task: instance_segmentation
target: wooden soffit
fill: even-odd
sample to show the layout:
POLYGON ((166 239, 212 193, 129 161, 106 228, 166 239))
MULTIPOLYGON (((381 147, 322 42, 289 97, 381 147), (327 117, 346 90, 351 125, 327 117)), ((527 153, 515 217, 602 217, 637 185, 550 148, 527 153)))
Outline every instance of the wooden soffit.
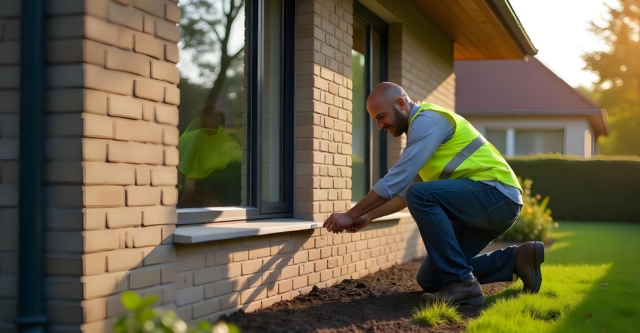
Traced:
POLYGON ((412 0, 417 7, 422 11, 426 18, 444 32, 455 42, 454 55, 455 60, 486 60, 509 59, 522 59, 528 55, 535 55, 537 51, 531 42, 507 0, 412 0))

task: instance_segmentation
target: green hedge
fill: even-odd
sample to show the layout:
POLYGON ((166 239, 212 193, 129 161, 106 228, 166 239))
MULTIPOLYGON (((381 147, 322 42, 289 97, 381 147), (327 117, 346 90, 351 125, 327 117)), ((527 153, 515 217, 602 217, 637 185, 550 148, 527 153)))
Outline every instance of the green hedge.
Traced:
POLYGON ((520 178, 533 180, 532 193, 550 197, 549 207, 552 211, 553 220, 636 222, 640 222, 640 158, 632 157, 594 157, 589 159, 556 155, 540 155, 538 156, 517 157, 507 160, 515 172, 520 178))

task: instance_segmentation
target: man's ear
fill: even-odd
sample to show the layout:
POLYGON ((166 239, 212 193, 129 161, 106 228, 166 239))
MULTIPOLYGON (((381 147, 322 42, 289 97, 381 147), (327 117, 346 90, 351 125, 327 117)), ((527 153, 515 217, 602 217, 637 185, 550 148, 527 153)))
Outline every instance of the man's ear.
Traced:
POLYGON ((406 102, 403 97, 399 97, 396 99, 396 103, 403 109, 404 109, 406 102))

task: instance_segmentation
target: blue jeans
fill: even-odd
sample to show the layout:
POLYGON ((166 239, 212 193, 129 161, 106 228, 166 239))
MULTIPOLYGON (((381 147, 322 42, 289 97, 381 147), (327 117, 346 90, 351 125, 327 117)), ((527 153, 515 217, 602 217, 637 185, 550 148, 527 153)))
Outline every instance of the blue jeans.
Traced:
POLYGON ((493 186, 467 179, 453 179, 432 181, 414 184, 407 190, 406 199, 407 205, 418 227, 428 253, 417 275, 418 284, 427 292, 436 292, 445 284, 452 281, 470 280, 476 277, 481 284, 504 281, 512 281, 514 268, 516 247, 512 246, 482 255, 478 255, 486 246, 506 232, 516 220, 522 207, 508 198, 493 186))

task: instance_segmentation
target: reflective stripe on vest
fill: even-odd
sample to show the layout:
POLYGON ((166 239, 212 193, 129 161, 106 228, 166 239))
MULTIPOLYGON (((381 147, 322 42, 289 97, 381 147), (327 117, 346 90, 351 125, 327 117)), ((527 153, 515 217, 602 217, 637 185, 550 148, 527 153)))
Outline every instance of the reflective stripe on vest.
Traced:
POLYGON ((450 178, 454 171, 470 156, 474 153, 488 141, 481 135, 480 135, 466 146, 459 152, 446 164, 441 173, 439 179, 446 179, 450 178))

